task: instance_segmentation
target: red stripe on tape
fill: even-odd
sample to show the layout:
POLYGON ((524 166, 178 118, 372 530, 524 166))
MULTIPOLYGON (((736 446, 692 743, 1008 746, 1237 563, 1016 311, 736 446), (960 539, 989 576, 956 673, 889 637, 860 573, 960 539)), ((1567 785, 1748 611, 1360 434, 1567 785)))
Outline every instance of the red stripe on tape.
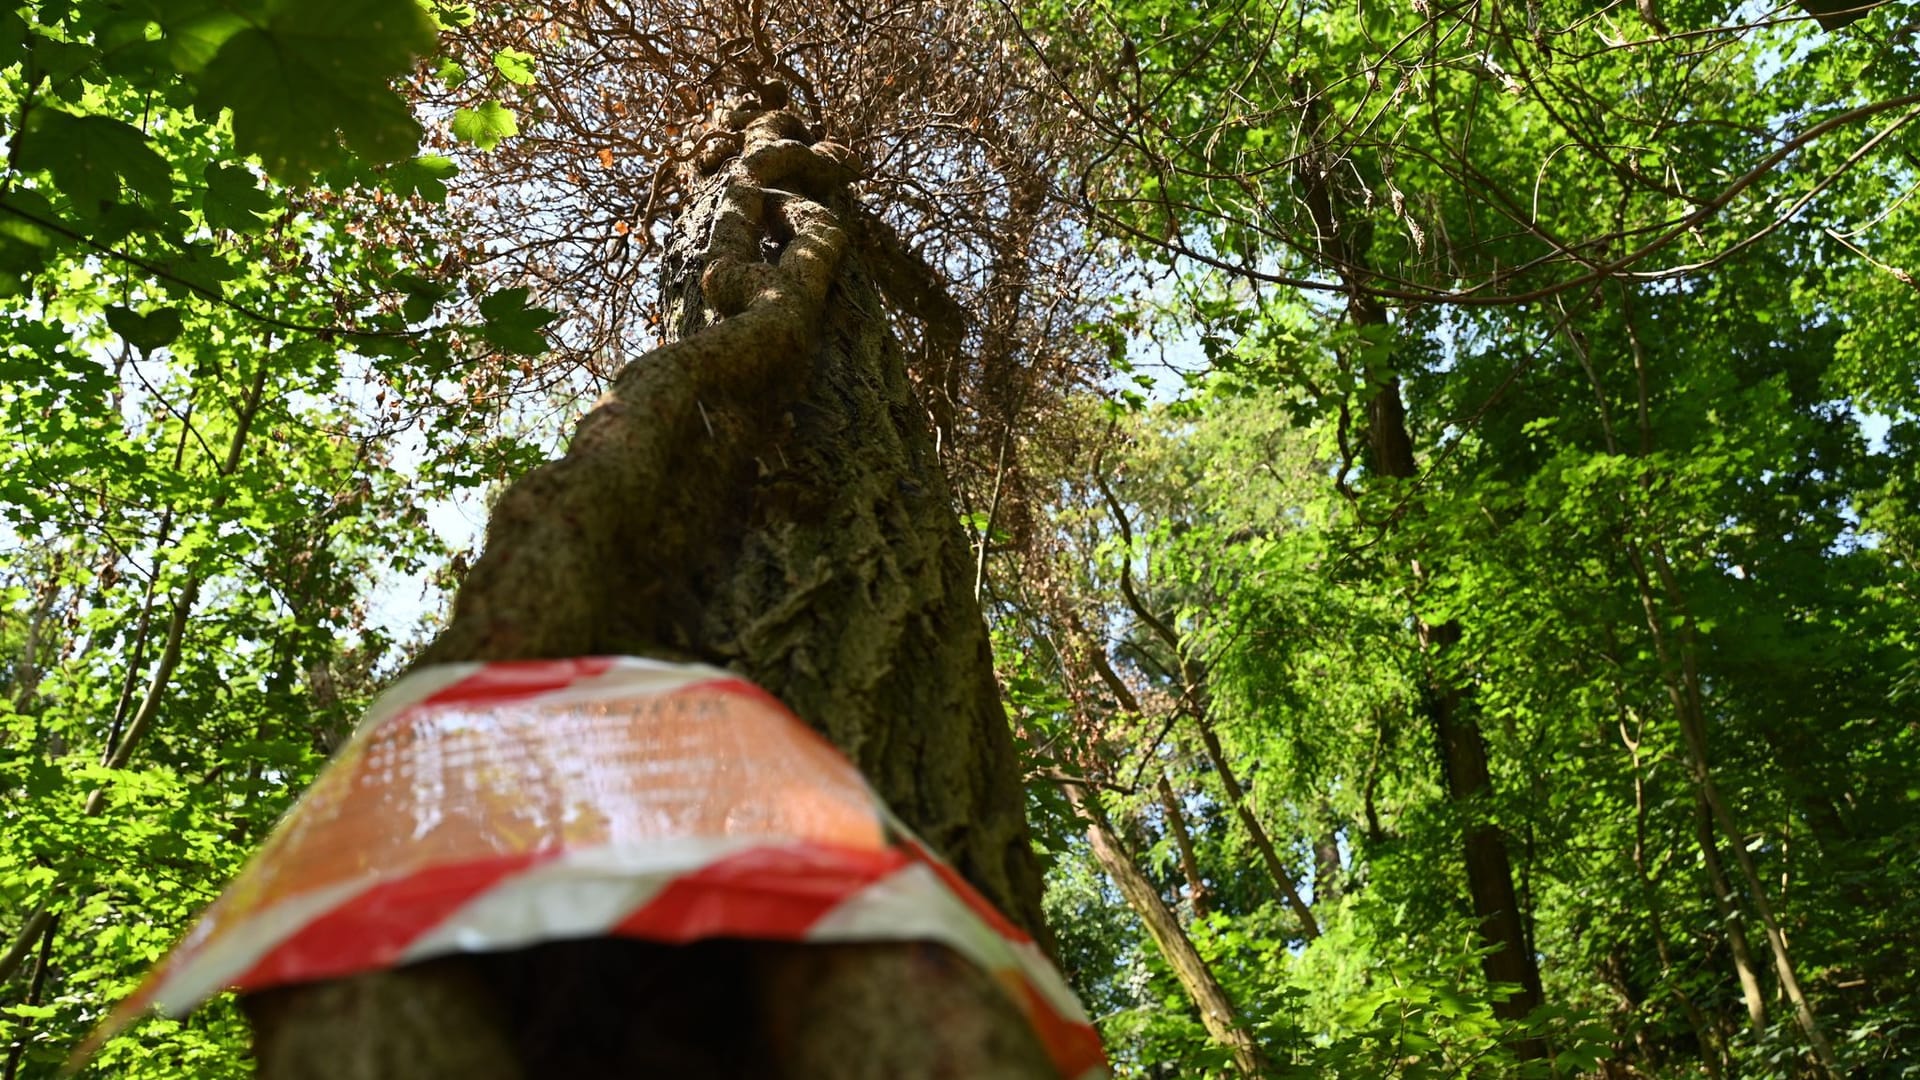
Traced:
POLYGON ((789 941, 802 939, 818 920, 856 893, 908 865, 910 860, 898 850, 846 848, 813 843, 791 843, 776 847, 754 848, 715 862, 674 880, 650 901, 611 930, 613 935, 676 943, 720 936, 789 941))
POLYGON ((1025 996, 1025 1011, 1050 1058, 1063 1077, 1069 1078, 1080 1077, 1094 1069, 1105 1069, 1108 1063, 1097 1031, 1091 1025, 1070 1020, 1060 1014, 1039 991, 1023 979, 1020 984, 1025 996))
POLYGON ((578 680, 603 674, 614 665, 614 657, 585 657, 569 659, 489 662, 478 671, 424 699, 421 703, 427 705, 500 703, 565 688, 578 680))
POLYGON ((481 861, 428 867, 401 879, 376 884, 300 928, 265 955, 233 983, 239 989, 256 989, 296 982, 311 981, 395 966, 410 944, 499 881, 558 853, 551 851, 509 855, 481 861))

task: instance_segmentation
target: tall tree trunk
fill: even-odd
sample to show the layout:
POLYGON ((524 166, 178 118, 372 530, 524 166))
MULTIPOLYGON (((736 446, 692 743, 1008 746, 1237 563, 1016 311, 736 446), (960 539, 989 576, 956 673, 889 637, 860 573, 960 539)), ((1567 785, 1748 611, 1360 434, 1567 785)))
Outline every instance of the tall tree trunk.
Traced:
POLYGON ((1168 830, 1175 841, 1187 887, 1187 895, 1195 918, 1204 918, 1208 912, 1208 892, 1200 871, 1180 801, 1165 774, 1161 772, 1157 784, 1157 790, 1167 821, 1168 830))
MULTIPOLYGON (((1016 922, 1040 936, 1039 877, 1028 842, 1014 752, 967 557, 923 408, 914 396, 863 260, 846 239, 858 208, 843 186, 854 170, 845 149, 814 142, 798 117, 774 107, 742 107, 727 118, 739 156, 687 180, 685 209, 662 264, 674 342, 632 362, 578 429, 567 455, 522 478, 495 506, 485 547, 427 661, 637 654, 726 664, 770 691, 849 755, 898 814, 1016 922)), ((934 1075, 1047 1076, 1053 1071, 1010 999, 990 978, 935 945, 804 947, 732 942, 678 948, 593 940, 461 959, 252 996, 261 1074, 289 1078, 665 1075, 819 1077, 934 1075)))
MULTIPOLYGON (((1715 1079, 1721 1076, 1724 1050, 1717 1031, 1675 975, 1670 936, 1666 931, 1662 900, 1647 859, 1647 825, 1650 811, 1646 775, 1640 752, 1644 735, 1638 715, 1625 704, 1623 684, 1616 678, 1614 689, 1620 712, 1620 734, 1630 754, 1635 799, 1634 834, 1631 859, 1661 967, 1662 979, 1681 1008, 1696 1036, 1702 1061, 1715 1079), (1630 734, 1626 726, 1629 715, 1636 719, 1636 731, 1630 734)), ((1607 655, 1615 672, 1619 671, 1617 642, 1611 625, 1605 625, 1607 655)))
POLYGON ((1267 1066, 1251 1034, 1242 1025, 1237 1009, 1191 942, 1154 884, 1146 877, 1119 838, 1098 799, 1077 782, 1062 785, 1071 803, 1088 825, 1088 837, 1097 861, 1119 888, 1128 905, 1141 920, 1179 982, 1197 1008, 1204 1026, 1216 1042, 1231 1051, 1237 1069, 1245 1076, 1261 1076, 1267 1066))
POLYGON ((1786 938, 1746 845, 1746 836, 1719 790, 1711 767, 1706 732, 1704 703, 1699 681, 1697 631, 1677 578, 1659 543, 1650 543, 1645 556, 1630 542, 1627 552, 1679 726, 1698 797, 1727 840, 1754 911, 1763 927, 1778 979, 1798 1024, 1826 1075, 1838 1077, 1839 1063, 1799 982, 1786 938), (1680 639, 1677 650, 1668 642, 1647 566, 1650 561, 1667 600, 1679 614, 1680 639))
MULTIPOLYGON (((47 923, 40 935, 38 953, 33 974, 23 1003, 29 1010, 40 1004, 51 964, 52 951, 58 927, 57 920, 47 923)), ((0 1080, 16 1080, 29 1043, 31 1026, 19 1025, 15 1040, 9 1048, 3 1069, 0 1069, 0 1080)))
MULTIPOLYGON (((1544 1001, 1537 961, 1528 939, 1504 835, 1496 824, 1480 821, 1467 827, 1462 850, 1471 898, 1484 942, 1497 947, 1482 958, 1482 969, 1489 981, 1517 985, 1520 991, 1495 1006, 1496 1015, 1508 1020, 1524 1017, 1544 1001)), ((1470 809, 1493 793, 1484 741, 1464 688, 1453 685, 1438 672, 1438 657, 1461 640, 1461 625, 1453 621, 1432 624, 1416 619, 1416 632, 1428 662, 1426 705, 1433 726, 1448 799, 1470 809)), ((1415 478, 1417 468, 1397 378, 1388 379, 1369 404, 1369 427, 1375 465, 1381 474, 1405 481, 1415 478)), ((1371 304, 1357 300, 1350 307, 1356 324, 1364 318, 1384 319, 1371 304)), ((1518 1046, 1526 1057, 1543 1056, 1546 1048, 1537 1040, 1525 1040, 1518 1046)))
POLYGON ((1321 832, 1313 841, 1315 869, 1313 883, 1315 901, 1335 901, 1345 893, 1344 870, 1340 850, 1339 830, 1332 806, 1325 800, 1321 801, 1319 812, 1324 821, 1321 832))
POLYGON ((1194 718, 1209 760, 1218 776, 1230 802, 1248 833, 1263 864, 1288 907, 1300 922, 1303 936, 1309 940, 1318 938, 1321 931, 1311 909, 1302 898, 1287 867, 1280 858, 1269 834, 1253 809, 1235 775, 1217 735, 1203 711, 1196 710, 1194 718))
POLYGON ((1729 949, 1751 1026, 1756 1034, 1764 1031, 1768 1022, 1764 993, 1745 928, 1744 915, 1738 904, 1738 898, 1728 880, 1720 856, 1710 812, 1704 800, 1696 795, 1696 837, 1701 850, 1710 890, 1720 925, 1725 928, 1729 949))
MULTIPOLYGON (((1745 835, 1719 792, 1708 754, 1704 700, 1699 672, 1697 629, 1681 584, 1657 538, 1642 548, 1630 538, 1624 547, 1666 687, 1680 729, 1697 795, 1726 836, 1766 935, 1783 991, 1822 1069, 1830 1076, 1838 1076, 1838 1062, 1798 981, 1785 937, 1747 849, 1745 835), (1647 570, 1650 561, 1666 601, 1680 616, 1678 650, 1668 641, 1652 577, 1647 570)), ((1647 353, 1637 328, 1630 289, 1622 289, 1622 310, 1635 377, 1640 457, 1647 458, 1653 451, 1652 401, 1647 353)), ((1617 443, 1603 397, 1594 378, 1609 448, 1617 453, 1617 443)), ((1715 889, 1732 902, 1722 873, 1715 889)), ((1641 474, 1643 492, 1653 483, 1651 473, 1641 474)), ((1749 1012, 1754 1013, 1754 1000, 1749 995, 1749 1012)), ((1718 863, 1710 850, 1710 862, 1718 863)))
MULTIPOLYGON (((1196 723, 1209 760, 1281 896, 1299 920, 1303 934, 1309 941, 1319 936, 1320 930, 1309 906, 1302 899, 1289 872, 1239 784, 1210 720, 1210 694, 1204 665, 1187 651, 1186 645, 1168 621, 1154 613, 1134 587, 1129 562, 1123 557, 1119 564, 1119 585, 1126 604, 1149 630, 1174 655, 1182 695, 1178 707, 1196 723)), ((1132 529, 1124 508, 1096 466, 1093 477, 1126 550, 1133 548, 1132 529)), ((1096 650, 1090 655, 1095 667, 1126 709, 1138 715, 1138 702, 1113 670, 1102 651, 1096 650)))
MULTIPOLYGON (((1484 942, 1494 948, 1482 958, 1483 972, 1490 981, 1519 986, 1518 992, 1494 1007, 1502 1019, 1523 1018, 1543 1002, 1542 983, 1513 881, 1511 861, 1501 830, 1490 822, 1470 826, 1464 839, 1463 852, 1471 897, 1484 942)), ((1451 621, 1432 626, 1421 619, 1415 626, 1428 661, 1427 698, 1449 799, 1457 805, 1473 804, 1492 793, 1484 743, 1464 688, 1449 684, 1438 672, 1437 656, 1460 640, 1460 625, 1451 621)), ((1347 319, 1360 330, 1387 325, 1387 311, 1362 290, 1372 273, 1368 257, 1372 226, 1362 215, 1351 221, 1329 175, 1340 165, 1309 152, 1296 165, 1323 255, 1348 289, 1347 319)), ((1416 477, 1417 463, 1397 376, 1388 376, 1366 404, 1367 430, 1376 471, 1405 482, 1416 477)), ((1321 118, 1317 92, 1306 97, 1305 118, 1316 139, 1321 118)), ((1546 1055, 1544 1041, 1527 1039, 1514 1044, 1525 1059, 1546 1055)))

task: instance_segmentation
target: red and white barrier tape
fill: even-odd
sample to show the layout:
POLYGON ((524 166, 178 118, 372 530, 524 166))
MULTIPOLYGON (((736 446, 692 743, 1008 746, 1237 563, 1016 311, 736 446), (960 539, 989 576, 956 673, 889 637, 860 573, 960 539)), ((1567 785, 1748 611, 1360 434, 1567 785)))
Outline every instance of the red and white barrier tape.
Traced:
POLYGON ((415 672, 382 695, 349 741, 200 922, 88 1042, 87 1053, 150 1006, 181 1015, 223 987, 251 989, 344 976, 452 953, 499 951, 550 941, 603 935, 679 943, 714 937, 810 942, 910 940, 944 943, 995 976, 1029 1018, 1064 1078, 1105 1076, 1098 1037, 1068 987, 1033 942, 900 826, 843 756, 764 691, 718 669, 629 658, 448 665, 415 672))

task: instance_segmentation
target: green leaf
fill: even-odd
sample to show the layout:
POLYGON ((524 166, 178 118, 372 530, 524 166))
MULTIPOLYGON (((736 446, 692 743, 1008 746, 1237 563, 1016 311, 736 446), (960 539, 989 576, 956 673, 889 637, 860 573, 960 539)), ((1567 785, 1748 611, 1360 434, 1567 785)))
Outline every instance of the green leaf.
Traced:
POLYGON ((459 140, 474 144, 481 151, 490 151, 506 138, 517 134, 517 121, 513 112, 498 102, 489 101, 476 109, 457 109, 451 125, 452 132, 459 140))
POLYGON ((528 306, 529 291, 525 286, 496 291, 480 301, 479 310, 486 321, 480 330, 485 340, 502 349, 522 355, 537 356, 547 350, 549 344, 539 330, 558 317, 556 311, 528 306))
POLYGON ((447 193, 446 181, 460 171, 451 159, 438 155, 423 155, 389 167, 385 174, 388 188, 401 196, 417 194, 431 203, 444 203, 447 193))
POLYGON ((204 173, 207 189, 201 206, 208 226, 242 232, 258 230, 264 227, 262 216, 272 210, 274 202, 257 184, 253 175, 244 168, 214 163, 208 165, 204 173))
POLYGON ((155 201, 165 201, 171 194, 170 165, 148 144, 145 134, 128 123, 105 116, 78 116, 51 107, 32 112, 19 149, 18 165, 26 170, 43 170, 51 174, 55 185, 84 213, 92 216, 120 199, 122 183, 155 201))
POLYGON ((58 87, 67 84, 75 76, 98 59, 99 51, 90 45, 76 42, 59 41, 29 33, 28 38, 31 63, 34 69, 43 75, 47 85, 58 87))
POLYGON ((518 85, 531 85, 535 80, 534 56, 528 52, 508 47, 497 52, 493 59, 494 66, 508 81, 518 85))
POLYGON ((201 106, 231 109, 236 143, 242 152, 258 155, 271 174, 301 177, 344 160, 340 140, 366 160, 383 163, 409 156, 417 145, 421 130, 401 97, 387 84, 411 68, 414 57, 434 47, 433 27, 413 0, 335 0, 327 3, 276 0, 265 27, 244 29, 223 42, 201 79, 201 106))
POLYGON ((107 15, 94 31, 93 42, 102 49, 100 61, 102 71, 126 80, 130 85, 146 89, 158 89, 176 77, 176 71, 168 58, 169 46, 164 40, 147 38, 154 23, 143 14, 122 11, 107 15))
POLYGON ((0 71, 5 69, 20 61, 24 57, 28 36, 28 27, 15 10, 0 10, 0 71))
POLYGON ((429 0, 430 16, 440 28, 460 28, 470 25, 475 21, 476 13, 471 5, 458 3, 450 3, 445 0, 429 0))
POLYGON ((419 323, 429 318, 435 305, 449 296, 453 290, 446 286, 414 274, 397 275, 393 284, 407 296, 403 304, 403 317, 410 323, 419 323))
POLYGON ((95 244, 113 246, 137 232, 151 239, 157 239, 175 247, 184 242, 184 235, 194 226, 185 216, 170 208, 162 215, 139 204, 122 202, 112 204, 90 223, 90 240, 95 244))
POLYGON ((60 238, 46 223, 58 222, 58 215, 45 197, 32 190, 17 190, 0 199, 0 297, 20 295, 25 289, 25 280, 44 267, 60 238))
POLYGON ((184 328, 177 309, 164 307, 142 314, 122 306, 113 306, 105 310, 107 324, 129 344, 143 352, 149 352, 169 345, 178 338, 184 328))
POLYGON ((170 296, 181 298, 196 294, 216 297, 223 294, 221 283, 235 279, 244 271, 232 261, 224 256, 210 242, 183 245, 179 255, 163 262, 160 266, 171 276, 160 282, 170 296))
POLYGON ((200 15, 166 30, 170 62, 183 74, 195 75, 203 71, 229 39, 250 25, 244 17, 229 11, 215 11, 200 15))
POLYGON ((443 58, 434 70, 434 77, 449 89, 456 89, 465 83, 469 76, 464 67, 451 58, 443 58))

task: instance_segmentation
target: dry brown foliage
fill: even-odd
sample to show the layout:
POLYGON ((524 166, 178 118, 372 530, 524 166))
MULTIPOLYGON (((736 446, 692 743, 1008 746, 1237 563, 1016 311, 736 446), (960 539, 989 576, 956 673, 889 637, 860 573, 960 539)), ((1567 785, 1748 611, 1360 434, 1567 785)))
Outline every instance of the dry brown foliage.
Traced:
MULTIPOLYGON (((532 285, 536 301, 560 311, 555 349, 528 378, 589 394, 660 337, 659 240, 681 204, 682 183, 716 147, 716 119, 731 97, 781 83, 816 135, 850 147, 865 165, 855 249, 881 284, 958 488, 1002 529, 1026 532, 1029 500, 1018 477, 1019 446, 1063 392, 1095 370, 1093 348, 1076 330, 1103 282, 1102 270, 1084 235, 1072 222, 1055 180, 1078 135, 1039 86, 1033 59, 997 12, 980 6, 857 0, 771 6, 755 0, 582 1, 496 11, 453 33, 450 52, 470 72, 488 71, 503 48, 532 55, 537 79, 508 104, 518 115, 520 132, 487 154, 454 148, 463 170, 453 189, 475 267, 497 283, 532 285)), ((427 112, 479 105, 501 88, 480 78, 454 89, 424 78, 417 93, 427 112)))

